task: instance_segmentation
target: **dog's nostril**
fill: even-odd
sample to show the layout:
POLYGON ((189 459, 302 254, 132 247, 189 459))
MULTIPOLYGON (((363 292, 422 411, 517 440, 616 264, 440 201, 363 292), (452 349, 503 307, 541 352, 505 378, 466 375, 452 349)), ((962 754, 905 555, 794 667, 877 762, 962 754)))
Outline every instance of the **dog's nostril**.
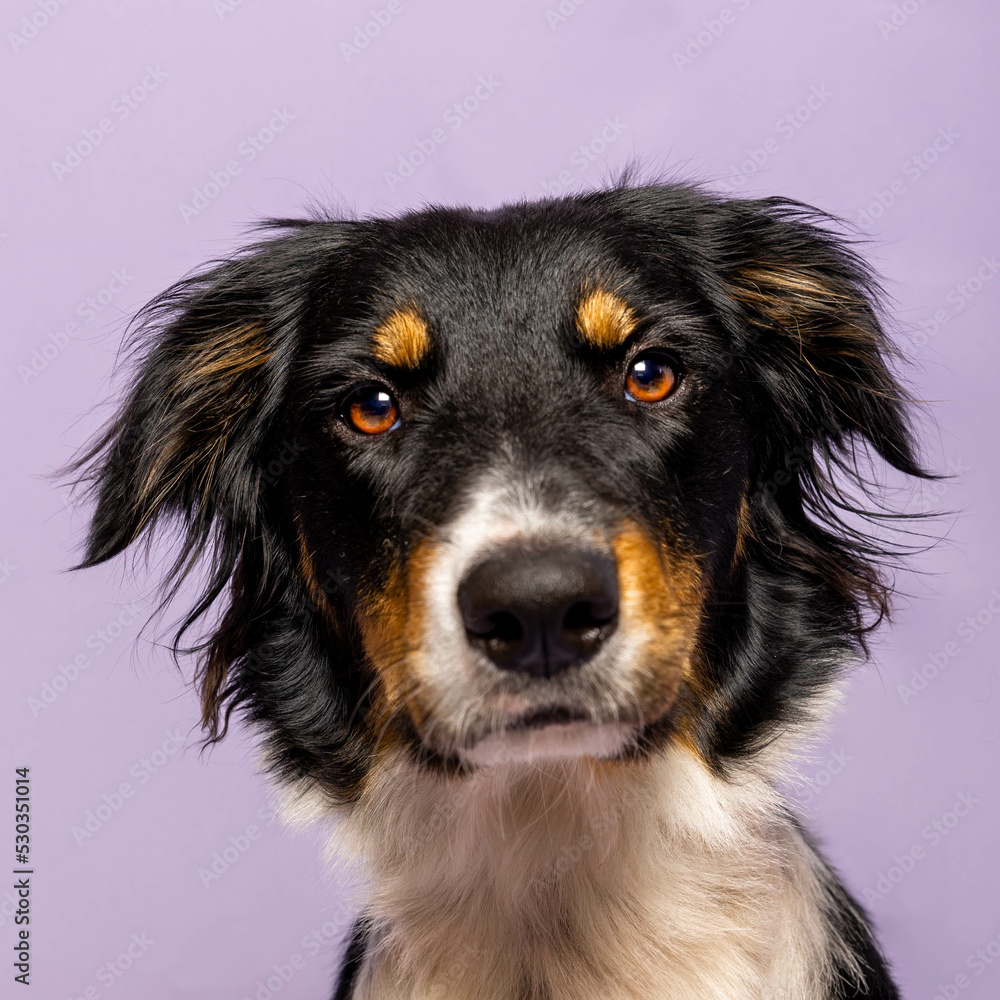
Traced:
POLYGON ((581 654, 591 655, 603 641, 608 633, 617 613, 617 608, 612 608, 608 600, 601 603, 590 601, 582 601, 574 604, 565 612, 562 625, 565 643, 576 647, 581 654))
POLYGON ((458 599, 468 639, 501 669, 547 676, 590 659, 615 628, 618 610, 617 579, 613 559, 599 552, 571 549, 532 550, 513 547, 481 563, 470 571, 459 587, 458 599))
POLYGON ((566 611, 563 622, 564 628, 569 631, 582 633, 587 631, 599 629, 613 619, 617 613, 617 609, 611 605, 610 601, 605 601, 600 603, 592 601, 581 601, 574 604, 566 611))
POLYGON ((500 611, 472 621, 466 621, 466 630, 470 633, 489 642, 513 643, 523 639, 525 633, 520 621, 514 614, 500 611))

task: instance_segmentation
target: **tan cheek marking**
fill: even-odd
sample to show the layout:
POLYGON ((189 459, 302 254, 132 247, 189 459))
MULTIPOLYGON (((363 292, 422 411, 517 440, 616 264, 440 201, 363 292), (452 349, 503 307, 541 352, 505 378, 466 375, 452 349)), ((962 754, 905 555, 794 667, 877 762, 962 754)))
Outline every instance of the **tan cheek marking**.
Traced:
POLYGON ((404 567, 398 566, 391 571, 384 587, 379 591, 368 594, 362 601, 361 626, 363 643, 379 682, 374 698, 374 723, 379 733, 385 736, 392 730, 392 719, 405 709, 419 728, 430 710, 422 701, 422 686, 416 670, 416 661, 423 646, 427 612, 426 579, 437 549, 430 541, 417 544, 404 567))
POLYGON ((624 299, 615 293, 602 289, 596 289, 586 293, 577 305, 576 314, 576 327, 582 339, 591 346, 601 349, 609 349, 621 346, 637 325, 637 316, 624 299))
POLYGON ((426 323, 414 306, 407 306, 391 313, 375 330, 373 341, 373 353, 376 359, 388 365, 400 368, 417 369, 426 358, 430 350, 431 344, 430 334, 426 323))
POLYGON ((628 522, 612 542, 618 568, 621 615, 626 632, 638 636, 637 658, 644 669, 637 698, 652 714, 662 714, 674 702, 682 678, 690 687, 699 684, 694 672, 694 659, 702 609, 702 582, 700 568, 696 559, 673 545, 658 543, 636 524, 628 522))

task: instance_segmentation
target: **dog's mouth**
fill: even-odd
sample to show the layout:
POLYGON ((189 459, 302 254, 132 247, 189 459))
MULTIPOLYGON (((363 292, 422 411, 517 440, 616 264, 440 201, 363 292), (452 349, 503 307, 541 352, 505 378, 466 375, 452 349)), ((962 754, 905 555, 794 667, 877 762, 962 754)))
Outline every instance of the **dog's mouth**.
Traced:
POLYGON ((560 706, 554 706, 535 710, 513 717, 502 725, 482 732, 457 749, 456 754, 465 763, 478 767, 561 758, 589 757, 602 760, 624 757, 637 743, 641 729, 641 724, 624 720, 602 721, 576 709, 560 706))
POLYGON ((592 718, 582 711, 563 706, 552 706, 532 711, 512 720, 502 728, 504 732, 518 732, 530 730, 540 730, 549 726, 562 725, 579 722, 592 722, 592 718))

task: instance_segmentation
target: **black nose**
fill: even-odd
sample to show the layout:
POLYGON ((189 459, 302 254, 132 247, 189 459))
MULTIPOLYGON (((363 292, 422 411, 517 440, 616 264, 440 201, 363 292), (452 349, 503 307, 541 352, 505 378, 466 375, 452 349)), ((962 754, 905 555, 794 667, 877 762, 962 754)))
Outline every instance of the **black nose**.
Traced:
POLYGON ((502 669, 548 677, 591 658, 616 627, 618 608, 618 591, 615 564, 611 558, 599 552, 566 548, 539 550, 514 548, 480 563, 471 570, 459 586, 458 599, 468 639, 502 669))

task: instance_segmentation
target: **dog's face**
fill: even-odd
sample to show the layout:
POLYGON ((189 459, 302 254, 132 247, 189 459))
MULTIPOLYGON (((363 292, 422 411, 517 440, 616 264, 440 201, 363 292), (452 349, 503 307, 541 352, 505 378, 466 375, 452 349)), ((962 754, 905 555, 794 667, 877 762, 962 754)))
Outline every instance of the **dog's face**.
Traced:
POLYGON ((356 627, 373 677, 373 723, 390 738, 413 738, 434 754, 473 763, 545 754, 619 754, 670 711, 682 680, 694 686, 704 576, 726 569, 734 551, 745 481, 746 433, 735 407, 709 367, 724 345, 696 294, 679 276, 650 269, 626 271, 605 246, 600 232, 498 226, 494 219, 441 215, 434 239, 419 225, 389 227, 375 249, 364 248, 347 283, 357 290, 358 306, 349 319, 318 306, 294 397, 317 402, 290 429, 301 449, 283 492, 285 515, 298 534, 300 572, 331 619, 356 627))
POLYGON ((371 763, 387 748, 404 748, 421 765, 467 770, 548 756, 613 759, 655 752, 666 740, 680 740, 716 764, 752 749, 806 708, 860 633, 860 601, 881 596, 877 575, 834 520, 818 524, 839 494, 821 469, 863 435, 892 464, 914 474, 898 387, 882 361, 886 348, 863 267, 843 244, 783 203, 721 202, 688 187, 632 189, 486 212, 431 210, 394 220, 308 223, 168 292, 146 315, 153 341, 125 409, 91 456, 100 496, 87 563, 121 551, 166 512, 181 513, 187 527, 178 569, 215 539, 213 572, 202 611, 229 589, 228 604, 201 672, 206 722, 214 736, 224 706, 242 703, 269 735, 271 758, 285 777, 307 777, 341 798, 357 794, 371 763))

